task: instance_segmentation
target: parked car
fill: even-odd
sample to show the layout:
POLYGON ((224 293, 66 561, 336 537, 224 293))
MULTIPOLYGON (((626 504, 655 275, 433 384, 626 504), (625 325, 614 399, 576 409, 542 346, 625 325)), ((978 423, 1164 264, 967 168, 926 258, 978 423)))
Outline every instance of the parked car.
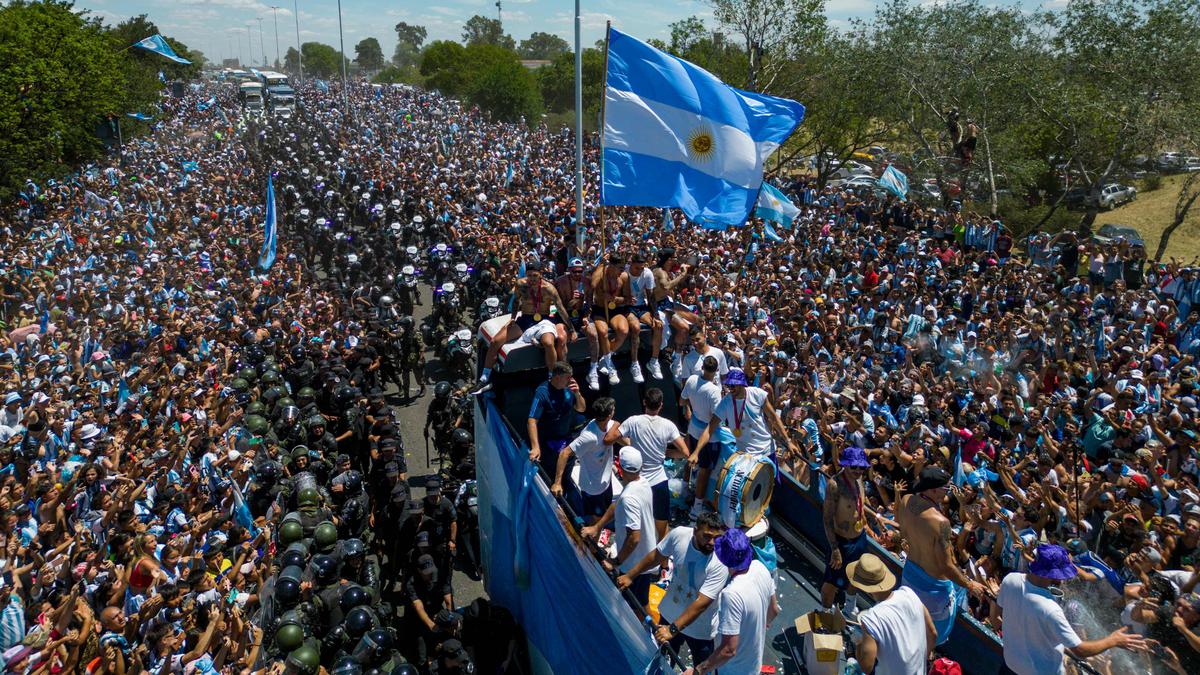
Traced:
POLYGON ((1103 187, 1100 192, 1098 199, 1100 208, 1111 209, 1122 204, 1133 201, 1136 197, 1136 189, 1131 186, 1116 184, 1110 184, 1103 187))
POLYGON ((1069 209, 1080 209, 1086 206, 1088 202, 1088 188, 1084 187, 1073 187, 1066 192, 1063 198, 1063 204, 1069 209))
POLYGON ((1137 230, 1131 226, 1116 224, 1103 224, 1093 235, 1094 240, 1104 243, 1111 243, 1119 240, 1123 240, 1135 246, 1140 246, 1144 248, 1145 243, 1143 238, 1137 230))
POLYGON ((865 175, 858 175, 849 179, 842 183, 841 187, 850 189, 869 188, 877 187, 877 181, 873 176, 865 175))
POLYGON ((1195 162, 1188 162, 1182 167, 1182 171, 1190 173, 1200 171, 1200 160, 1195 162))
POLYGON ((1154 167, 1161 172, 1166 173, 1177 172, 1183 164, 1183 157, 1181 153, 1177 152, 1165 152, 1160 154, 1155 158, 1154 167))

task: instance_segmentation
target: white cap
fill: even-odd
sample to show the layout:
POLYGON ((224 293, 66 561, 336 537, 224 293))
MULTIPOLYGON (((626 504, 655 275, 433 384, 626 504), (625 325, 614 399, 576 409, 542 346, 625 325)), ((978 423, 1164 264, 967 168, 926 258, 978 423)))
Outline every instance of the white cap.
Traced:
POLYGON ((619 456, 620 466, 623 471, 636 472, 640 472, 643 462, 642 455, 640 451, 631 446, 625 446, 620 451, 619 456))
POLYGON ((1133 369, 1130 373, 1130 378, 1137 380, 1143 379, 1143 372, 1138 369, 1133 369))

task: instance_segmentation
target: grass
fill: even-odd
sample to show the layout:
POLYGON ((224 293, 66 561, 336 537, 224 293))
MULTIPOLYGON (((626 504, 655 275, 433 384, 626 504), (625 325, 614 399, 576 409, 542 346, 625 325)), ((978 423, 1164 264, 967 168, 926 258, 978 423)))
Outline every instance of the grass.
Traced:
MULTIPOLYGON (((1102 211, 1097 217, 1094 230, 1104 224, 1115 224, 1133 226, 1145 239, 1148 256, 1153 256, 1157 248, 1162 231, 1174 220, 1174 211, 1180 188, 1187 175, 1163 176, 1161 188, 1148 192, 1142 192, 1140 188, 1137 198, 1133 201, 1110 211, 1102 211)), ((1200 254, 1200 209, 1194 207, 1182 225, 1173 234, 1163 260, 1173 257, 1187 261, 1200 254)))

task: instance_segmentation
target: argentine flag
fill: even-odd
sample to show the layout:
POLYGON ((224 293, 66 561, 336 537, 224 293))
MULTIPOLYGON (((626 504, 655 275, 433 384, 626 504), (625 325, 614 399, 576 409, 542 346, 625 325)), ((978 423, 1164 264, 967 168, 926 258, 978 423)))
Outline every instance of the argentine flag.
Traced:
POLYGON ((191 64, 191 61, 178 56, 160 34, 155 34, 136 43, 133 46, 158 54, 177 63, 184 64, 191 64))
POLYGON ((602 139, 603 155, 601 202, 606 205, 679 207, 690 220, 706 222, 716 226, 741 225, 754 207, 766 159, 788 138, 804 116, 804 106, 793 101, 734 89, 697 66, 664 53, 618 30, 610 30, 602 139))
POLYGON ((908 189, 908 183, 906 175, 893 165, 889 165, 877 182, 880 187, 898 197, 902 200, 906 200, 908 189))
POLYGON ((799 210, 782 192, 767 182, 762 182, 758 198, 755 213, 758 217, 790 227, 799 210))
POLYGON ((276 239, 277 230, 276 225, 276 207, 273 186, 273 177, 269 173, 268 178, 264 227, 264 240, 261 251, 258 265, 261 270, 265 271, 269 270, 275 261, 277 244, 276 239))

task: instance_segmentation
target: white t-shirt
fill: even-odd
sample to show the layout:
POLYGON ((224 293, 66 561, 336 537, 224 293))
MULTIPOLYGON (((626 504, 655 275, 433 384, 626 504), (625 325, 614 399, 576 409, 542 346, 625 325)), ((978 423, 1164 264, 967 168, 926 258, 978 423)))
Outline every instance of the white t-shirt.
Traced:
POLYGON ((773 440, 765 417, 764 406, 767 401, 767 393, 762 388, 747 386, 745 398, 735 401, 732 394, 726 395, 717 406, 714 413, 735 436, 737 449, 748 453, 765 455, 770 453, 773 440), (736 430, 740 425, 741 431, 740 435, 736 430))
POLYGON ((683 635, 697 639, 706 640, 712 639, 716 630, 716 600, 728 579, 728 568, 712 554, 705 555, 693 545, 694 527, 678 527, 671 530, 658 545, 657 551, 672 560, 671 577, 666 592, 659 605, 660 615, 668 622, 674 622, 700 593, 714 601, 682 631, 683 635))
POLYGON ((719 348, 710 345, 706 354, 701 354, 693 348, 683 359, 681 377, 685 380, 692 375, 698 375, 702 373, 703 369, 703 360, 708 356, 713 356, 717 361, 719 374, 723 377, 729 371, 728 361, 724 352, 719 348))
POLYGON ((719 595, 717 610, 719 635, 740 636, 735 656, 718 669, 721 675, 758 675, 761 670, 766 633, 766 625, 771 599, 775 591, 775 583, 771 574, 760 561, 754 559, 746 573, 734 577, 719 595))
MULTIPOLYGON (((651 551, 655 549, 657 535, 653 513, 653 501, 650 486, 643 477, 626 485, 616 501, 615 518, 615 534, 617 550, 622 550, 630 530, 640 532, 640 539, 635 549, 620 566, 620 572, 627 572, 651 551)), ((647 574, 657 572, 658 567, 643 572, 647 574)))
POLYGON ((655 280, 652 272, 648 267, 644 267, 641 275, 635 276, 629 271, 629 276, 633 300, 630 304, 634 306, 649 304, 649 298, 653 297, 650 291, 655 288, 655 280))
POLYGON ((896 588, 889 598, 860 614, 859 619, 865 632, 875 639, 878 647, 875 674, 880 675, 925 675, 926 669, 927 637, 923 603, 911 588, 901 586, 896 588))
POLYGON ((579 477, 578 481, 580 490, 589 495, 599 495, 605 493, 611 484, 613 464, 613 446, 603 442, 604 433, 616 422, 610 419, 607 423, 605 429, 601 430, 595 420, 590 421, 575 440, 567 447, 576 455, 579 467, 579 477))
POLYGON ((676 439, 680 437, 678 430, 673 422, 659 415, 633 415, 621 422, 622 435, 629 438, 632 446, 641 452, 643 461, 641 477, 649 485, 656 485, 667 480, 663 465, 667 447, 676 439))
POLYGON ((1063 649, 1076 647, 1082 642, 1069 623, 1061 607, 1048 590, 1030 583, 1025 573, 1010 573, 1003 580, 996 600, 1003 610, 1004 658, 1008 668, 1021 675, 1063 674, 1063 649))
POLYGON ((698 440, 707 426, 715 408, 720 403, 722 391, 721 385, 713 381, 705 380, 702 375, 691 375, 682 390, 681 397, 690 404, 692 413, 687 432, 694 439, 698 440))

